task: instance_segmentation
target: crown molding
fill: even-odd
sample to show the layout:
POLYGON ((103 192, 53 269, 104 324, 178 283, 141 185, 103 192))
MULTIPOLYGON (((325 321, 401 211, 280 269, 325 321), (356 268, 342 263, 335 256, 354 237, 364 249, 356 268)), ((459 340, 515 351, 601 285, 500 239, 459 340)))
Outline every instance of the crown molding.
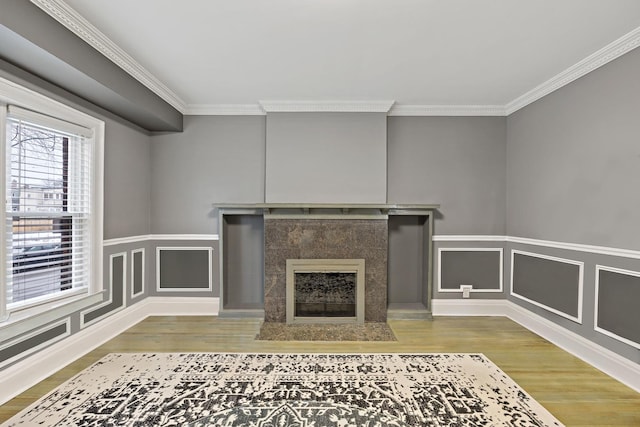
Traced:
POLYGON ((504 106, 498 105, 394 105, 389 112, 388 116, 506 116, 506 111, 504 106))
POLYGON ((187 104, 177 95, 100 31, 62 0, 30 0, 37 6, 110 60, 176 109, 184 114, 187 104))
POLYGON ((510 102, 505 107, 506 115, 509 115, 562 87, 627 53, 640 45, 640 26, 574 65, 510 102))
POLYGON ((385 113, 389 116, 506 116, 505 107, 497 105, 399 105, 394 103, 389 109, 388 106, 391 101, 381 102, 374 101, 366 102, 355 102, 335 101, 317 102, 311 101, 307 102, 293 101, 261 101, 260 104, 216 104, 206 105, 192 104, 187 106, 184 115, 265 115, 269 112, 380 112, 385 113))
POLYGON ((209 104, 211 105, 203 104, 191 104, 186 107, 184 114, 187 115, 222 115, 220 116, 229 115, 259 115, 263 116, 267 114, 264 109, 258 104, 209 104))
POLYGON ((263 115, 270 112, 382 112, 392 116, 507 116, 640 46, 640 26, 550 79, 504 105, 394 105, 394 101, 259 101, 259 106, 251 104, 188 105, 165 85, 62 0, 29 0, 40 8, 156 94, 183 114, 192 115, 263 115))
POLYGON ((258 101, 266 113, 283 112, 355 112, 388 113, 395 101, 386 100, 388 101, 258 101))

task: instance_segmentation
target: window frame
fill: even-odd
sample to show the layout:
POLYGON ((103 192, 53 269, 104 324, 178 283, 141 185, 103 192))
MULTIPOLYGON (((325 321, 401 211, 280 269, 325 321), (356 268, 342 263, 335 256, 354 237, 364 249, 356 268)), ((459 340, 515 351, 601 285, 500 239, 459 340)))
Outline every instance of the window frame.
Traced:
POLYGON ((104 140, 105 122, 99 119, 9 80, 0 77, 0 134, 0 156, 2 163, 0 170, 0 186, 3 192, 0 222, 5 225, 7 220, 6 204, 11 201, 6 199, 7 177, 7 169, 10 165, 6 147, 6 133, 7 105, 13 105, 93 130, 93 162, 91 166, 92 182, 91 192, 92 198, 90 223, 91 243, 89 285, 86 291, 82 291, 64 296, 52 296, 41 301, 9 309, 7 299, 6 278, 9 268, 5 263, 7 243, 6 232, 0 233, 0 257, 3 261, 3 267, 0 272, 0 325, 48 312, 52 309, 102 292, 103 269, 104 163, 104 140))

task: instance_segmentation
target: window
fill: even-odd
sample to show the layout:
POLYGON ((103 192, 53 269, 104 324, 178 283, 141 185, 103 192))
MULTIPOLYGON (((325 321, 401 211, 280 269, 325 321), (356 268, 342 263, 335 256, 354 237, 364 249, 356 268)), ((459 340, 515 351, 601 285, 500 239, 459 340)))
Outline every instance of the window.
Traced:
POLYGON ((5 190, 1 255, 5 266, 2 272, 0 319, 14 312, 97 291, 100 287, 102 258, 102 122, 43 97, 26 90, 0 80, 0 118, 3 131, 2 140, 3 172, 1 181, 5 190), (3 103, 3 88, 10 91, 13 96, 5 96, 15 102, 16 93, 25 100, 25 104, 3 103))

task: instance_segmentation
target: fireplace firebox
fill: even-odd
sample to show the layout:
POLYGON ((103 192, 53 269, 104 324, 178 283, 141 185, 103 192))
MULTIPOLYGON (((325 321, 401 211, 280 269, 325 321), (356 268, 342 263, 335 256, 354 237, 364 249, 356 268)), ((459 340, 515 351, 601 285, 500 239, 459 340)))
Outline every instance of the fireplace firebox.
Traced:
POLYGON ((365 263, 364 259, 288 259, 286 268, 287 282, 287 323, 344 323, 349 322, 364 323, 364 275, 365 263))
POLYGON ((295 302, 294 317, 356 317, 356 274, 341 272, 299 272, 294 274, 294 288, 295 302))

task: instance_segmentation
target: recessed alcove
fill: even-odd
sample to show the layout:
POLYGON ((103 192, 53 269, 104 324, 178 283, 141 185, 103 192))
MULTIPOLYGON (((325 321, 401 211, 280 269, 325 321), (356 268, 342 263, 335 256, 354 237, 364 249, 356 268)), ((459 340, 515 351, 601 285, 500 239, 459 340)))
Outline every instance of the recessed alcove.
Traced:
POLYGON ((266 322, 287 322, 287 290, 286 281, 288 260, 320 259, 363 259, 366 265, 364 276, 364 322, 385 322, 388 317, 403 318, 431 318, 433 212, 438 205, 292 204, 268 204, 228 205, 217 205, 220 240, 220 267, 221 303, 220 316, 227 317, 255 316, 264 318, 266 322))
POLYGON ((428 215, 417 215, 398 215, 389 217, 388 300, 388 315, 392 318, 409 318, 416 317, 420 318, 429 317, 430 313, 430 290, 432 262, 431 243, 432 218, 428 215))
POLYGON ((264 293, 263 285, 264 269, 263 259, 264 255, 264 221, 262 216, 245 211, 235 211, 235 213, 222 216, 219 230, 221 238, 219 253, 225 255, 220 257, 220 278, 221 312, 228 311, 246 312, 250 314, 263 309, 264 293))

